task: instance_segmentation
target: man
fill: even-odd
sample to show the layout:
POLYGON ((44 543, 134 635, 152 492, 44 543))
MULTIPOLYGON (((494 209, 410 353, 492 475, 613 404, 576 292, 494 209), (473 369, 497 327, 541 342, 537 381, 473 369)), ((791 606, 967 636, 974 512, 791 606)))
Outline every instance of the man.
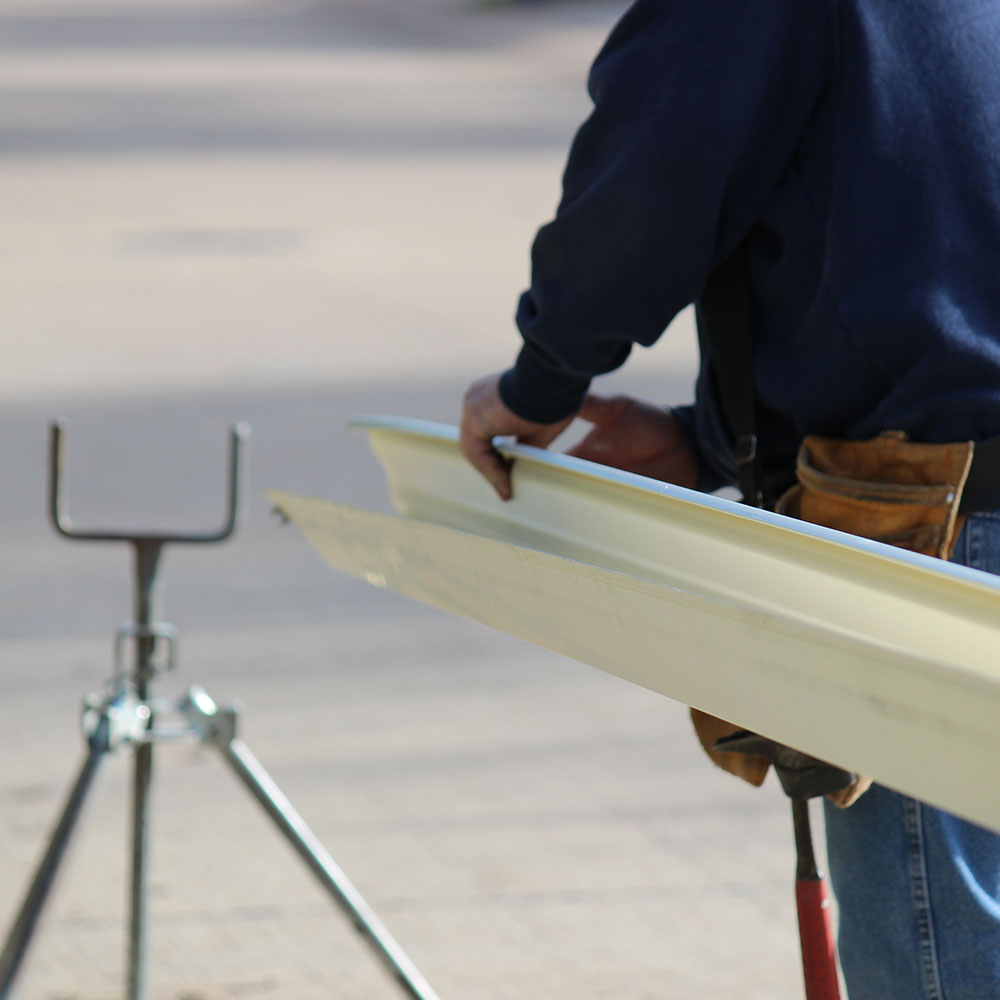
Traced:
MULTIPOLYGON (((464 397, 461 448, 505 500, 511 495, 508 470, 490 443, 499 434, 547 447, 576 415, 594 424, 575 455, 707 491, 737 481, 734 445, 708 352, 703 307, 724 264, 743 247, 752 308, 753 366, 758 454, 765 486, 788 513, 1000 572, 1000 492, 989 483, 961 508, 965 480, 985 467, 973 445, 1000 434, 1000 0, 637 0, 616 27, 591 70, 593 111, 573 141, 557 216, 535 237, 531 286, 516 311, 524 346, 511 370, 475 381, 464 397), (636 400, 589 394, 591 379, 623 364, 633 344, 651 346, 680 309, 698 305, 703 364, 694 405, 670 411, 636 400), (903 488, 943 483, 948 491, 903 531, 894 527, 900 504, 859 505, 853 487, 837 497, 794 482, 840 481, 847 467, 855 484, 890 483, 884 493, 895 497, 897 458, 905 465, 903 488)), ((829 863, 841 913, 839 949, 851 1000, 988 1000, 1000 998, 1000 836, 876 785, 847 809, 827 805, 829 863)))

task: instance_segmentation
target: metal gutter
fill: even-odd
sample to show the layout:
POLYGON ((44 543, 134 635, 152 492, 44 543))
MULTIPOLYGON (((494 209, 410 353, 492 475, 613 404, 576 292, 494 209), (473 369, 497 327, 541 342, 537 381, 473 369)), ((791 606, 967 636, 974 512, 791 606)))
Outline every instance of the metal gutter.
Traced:
POLYGON ((513 462, 514 499, 503 505, 460 455, 454 427, 377 416, 357 421, 386 470, 394 503, 404 517, 392 517, 277 492, 271 496, 334 567, 534 642, 812 753, 1000 830, 1000 803, 985 796, 1000 746, 1000 580, 995 577, 637 476, 522 445, 502 446, 513 462))

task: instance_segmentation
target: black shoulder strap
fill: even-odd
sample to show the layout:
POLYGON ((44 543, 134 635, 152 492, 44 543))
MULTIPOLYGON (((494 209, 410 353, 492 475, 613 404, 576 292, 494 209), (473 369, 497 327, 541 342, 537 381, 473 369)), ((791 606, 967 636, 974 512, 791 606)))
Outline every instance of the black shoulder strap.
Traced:
POLYGON ((727 261, 713 273, 701 298, 701 306, 710 358, 709 362, 717 393, 733 439, 733 454, 738 468, 743 502, 760 508, 765 505, 762 478, 757 453, 756 407, 753 382, 751 300, 750 291, 748 242, 744 241, 727 261))

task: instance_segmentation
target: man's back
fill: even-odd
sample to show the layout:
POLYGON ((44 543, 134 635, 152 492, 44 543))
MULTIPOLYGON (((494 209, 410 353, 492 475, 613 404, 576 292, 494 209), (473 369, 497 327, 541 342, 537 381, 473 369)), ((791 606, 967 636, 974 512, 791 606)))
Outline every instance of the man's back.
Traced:
POLYGON ((793 417, 797 431, 866 439, 889 427, 905 430, 918 441, 972 440, 1000 434, 1000 302, 997 261, 1000 250, 1000 1, 987 0, 842 0, 835 2, 829 84, 785 174, 761 217, 765 229, 756 242, 754 275, 758 301, 756 373, 760 398, 769 409, 793 417))

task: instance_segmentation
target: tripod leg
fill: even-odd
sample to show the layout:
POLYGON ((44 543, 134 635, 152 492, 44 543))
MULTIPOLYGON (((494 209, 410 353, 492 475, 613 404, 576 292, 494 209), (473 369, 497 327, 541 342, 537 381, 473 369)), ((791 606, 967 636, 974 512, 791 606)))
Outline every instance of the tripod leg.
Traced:
POLYGON ((98 766, 109 749, 108 740, 109 721, 102 717, 89 741, 88 752, 69 794, 50 839, 47 849, 38 866, 16 919, 7 937, 0 960, 0 1000, 6 1000, 19 970, 52 886, 98 766))
POLYGON ((223 756, 242 782, 261 805, 332 897, 351 920, 381 961, 395 977, 408 996, 421 1000, 439 1000, 435 993, 331 856, 325 849, 272 779, 241 740, 235 739, 217 745, 223 756))
POLYGON ((148 863, 148 820, 152 773, 152 743, 139 744, 135 751, 133 779, 133 808, 129 940, 128 963, 128 1000, 143 1000, 146 994, 146 874, 148 863))

